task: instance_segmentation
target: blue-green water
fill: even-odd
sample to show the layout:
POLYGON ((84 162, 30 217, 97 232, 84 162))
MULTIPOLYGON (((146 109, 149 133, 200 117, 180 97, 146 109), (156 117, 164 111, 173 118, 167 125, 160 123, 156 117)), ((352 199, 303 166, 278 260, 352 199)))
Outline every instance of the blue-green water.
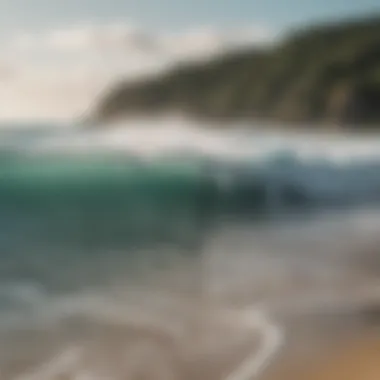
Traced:
MULTIPOLYGON (((301 271, 311 281, 312 275, 324 283, 329 274, 342 269, 330 246, 324 249, 330 238, 334 242, 334 228, 327 227, 314 243, 310 243, 319 229, 313 226, 311 237, 300 229, 312 224, 322 215, 327 215, 327 222, 338 212, 351 211, 365 207, 377 210, 380 199, 380 161, 375 157, 338 163, 330 159, 303 160, 294 150, 286 149, 268 153, 260 157, 217 155, 195 152, 163 151, 161 155, 147 157, 129 149, 54 149, 46 150, 36 149, 51 135, 60 142, 79 132, 41 130, 37 132, 7 132, 2 135, 0 155, 0 335, 4 343, 0 345, 0 369, 14 373, 25 372, 28 361, 41 363, 53 352, 59 352, 74 341, 92 350, 92 344, 111 350, 105 342, 109 334, 122 335, 131 318, 135 321, 157 320, 162 317, 174 325, 185 315, 197 310, 185 305, 189 296, 202 296, 209 291, 213 280, 217 280, 218 289, 228 292, 235 282, 252 296, 263 289, 273 289, 283 277, 290 283, 301 271), (41 348, 40 357, 25 343, 38 342, 41 348), (6 352, 10 342, 18 354, 10 359, 6 352), (289 229, 284 235, 274 232, 289 229)), ((98 361, 111 368, 110 362, 104 354, 98 361)))
POLYGON ((123 267, 129 276, 136 270, 135 263, 145 258, 146 266, 162 265, 160 256, 163 250, 171 249, 175 256, 202 260, 204 247, 210 235, 228 222, 261 224, 277 222, 286 223, 298 215, 308 215, 377 203, 380 199, 380 179, 377 174, 380 166, 376 161, 350 164, 340 166, 324 162, 304 163, 291 153, 278 153, 260 161, 236 160, 202 156, 194 157, 169 156, 143 161, 141 157, 112 152, 66 153, 39 153, 8 149, 3 152, 0 163, 0 248, 2 258, 0 262, 0 278, 42 281, 46 286, 71 287, 74 283, 101 282, 110 276, 117 277, 112 264, 124 266, 116 269, 124 276, 123 267), (102 269, 108 266, 113 268, 102 274, 102 269), (62 263, 59 272, 55 271, 57 263, 62 263))
MULTIPOLYGON (((3 162, 0 169, 0 201, 1 217, 0 246, 2 257, 0 264, 0 277, 47 282, 47 285, 60 285, 71 286, 73 281, 71 273, 75 273, 75 281, 85 285, 87 280, 100 283, 113 271, 101 273, 103 266, 123 262, 125 273, 133 271, 133 263, 138 260, 142 250, 156 249, 160 246, 172 246, 186 254, 199 254, 204 225, 200 208, 200 194, 203 184, 196 168, 184 165, 164 164, 154 164, 146 165, 132 162, 122 157, 77 156, 55 157, 38 156, 28 157, 17 156, 3 162), (100 270, 97 279, 92 273, 100 270), (65 263, 59 270, 56 266, 65 263)), ((159 257, 151 257, 154 261, 159 262, 159 257)))

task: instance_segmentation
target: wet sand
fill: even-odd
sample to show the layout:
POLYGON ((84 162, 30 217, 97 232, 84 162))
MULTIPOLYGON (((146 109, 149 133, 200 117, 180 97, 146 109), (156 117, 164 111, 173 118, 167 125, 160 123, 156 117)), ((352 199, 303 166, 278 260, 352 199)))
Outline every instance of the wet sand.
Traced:
MULTIPOLYGON (((70 300, 78 310, 70 317, 63 307, 62 321, 38 329, 11 331, 2 335, 0 342, 0 380, 231 380, 228 376, 236 371, 245 360, 259 355, 263 347, 263 332, 223 318, 226 308, 248 306, 259 309, 264 308, 272 324, 286 332, 283 344, 270 359, 267 366, 251 376, 237 378, 233 380, 380 380, 380 317, 370 313, 365 308, 380 301, 380 292, 368 292, 368 300, 364 290, 380 285, 378 259, 379 236, 377 230, 369 236, 353 236, 350 228, 338 236, 335 230, 330 235, 324 230, 316 239, 314 232, 309 236, 301 230, 302 240, 294 240, 294 230, 273 239, 260 233, 253 236, 249 229, 244 237, 239 229, 236 240, 244 242, 244 247, 235 251, 223 242, 216 247, 217 258, 210 257, 217 285, 225 285, 230 294, 221 286, 208 298, 194 299, 182 288, 173 286, 172 278, 168 278, 170 291, 177 290, 174 300, 160 296, 153 285, 148 287, 148 292, 112 299, 110 293, 93 305, 86 295, 70 300), (127 320, 128 313, 134 316, 135 324, 127 320), (132 308, 136 305, 139 309, 137 315, 132 308), (225 257, 219 248, 224 247, 225 257)), ((60 305, 60 300, 54 300, 52 305, 46 304, 46 311, 60 305)), ((192 277, 190 283, 200 285, 198 278, 192 277)), ((183 272, 179 272, 180 282, 184 282, 183 272)), ((38 316, 44 317, 45 312, 43 308, 38 316)), ((201 289, 197 287, 198 297, 201 289)))
MULTIPOLYGON (((184 329, 179 329, 169 332, 159 326, 151 326, 97 322, 76 318, 67 321, 61 326, 53 326, 44 330, 25 330, 3 336, 0 380, 106 380, 225 380, 249 358, 259 354, 263 346, 264 334, 222 317, 216 309, 209 313, 194 313, 183 325, 184 329)), ((322 309, 301 315, 297 311, 286 313, 272 312, 270 323, 283 327, 285 333, 284 342, 270 359, 267 366, 255 376, 242 378, 237 380, 376 380, 380 377, 380 316, 363 308, 347 309, 339 308, 333 309, 322 309)), ((214 308, 210 305, 203 306, 204 310, 214 308)), ((200 303, 192 305, 199 311, 200 303)))
POLYGON ((223 379, 247 357, 257 350, 260 344, 258 334, 252 331, 248 334, 245 329, 222 320, 209 319, 205 317, 188 321, 184 330, 177 333, 169 333, 159 326, 155 326, 112 324, 75 320, 68 325, 44 330, 26 330, 8 334, 0 343, 2 348, 0 365, 1 371, 0 380, 68 380, 81 379, 96 380, 100 379, 119 380, 218 380, 223 379))
POLYGON ((291 353, 292 349, 288 347, 288 352, 285 352, 260 379, 265 380, 375 380, 380 379, 380 332, 378 328, 377 330, 362 332, 356 331, 351 337, 347 337, 334 342, 326 340, 325 344, 321 344, 313 350, 307 349, 303 352, 295 351, 291 353))

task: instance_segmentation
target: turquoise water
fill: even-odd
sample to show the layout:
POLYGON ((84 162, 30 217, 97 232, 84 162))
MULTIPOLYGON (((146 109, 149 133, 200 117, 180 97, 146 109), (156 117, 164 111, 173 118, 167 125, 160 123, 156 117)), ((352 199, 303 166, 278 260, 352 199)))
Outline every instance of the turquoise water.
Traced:
POLYGON ((36 281, 53 290, 96 285, 118 277, 136 279, 141 271, 147 273, 181 260, 190 260, 199 273, 209 237, 227 223, 250 224, 286 223, 300 215, 311 217, 317 213, 353 208, 367 204, 378 204, 380 181, 374 175, 379 165, 375 162, 351 165, 343 167, 314 163, 305 163, 288 154, 280 153, 263 161, 231 160, 202 157, 192 158, 169 156, 146 161, 137 156, 112 153, 28 153, 20 151, 5 154, 0 163, 0 246, 2 257, 0 261, 0 278, 15 281, 25 280, 36 281), (365 186, 357 187, 357 174, 365 186))
MULTIPOLYGON (((314 277, 324 284, 329 274, 341 271, 343 267, 333 254, 337 247, 324 246, 340 231, 331 221, 338 212, 349 212, 368 207, 377 211, 380 198, 380 161, 375 157, 338 163, 330 159, 304 160, 291 150, 270 152, 260 157, 217 155, 164 149, 161 155, 148 156, 127 148, 117 151, 109 148, 86 150, 86 135, 80 137, 85 143, 72 150, 78 131, 53 131, 47 130, 1 133, 0 172, 0 371, 19 375, 33 370, 76 343, 96 357, 88 365, 112 372, 118 369, 108 354, 127 344, 131 320, 148 326, 149 336, 155 328, 162 334, 162 320, 174 328, 189 315, 194 316, 199 311, 188 302, 189 297, 203 297, 214 284, 219 292, 230 292, 234 285, 254 296, 255 292, 278 291, 302 273, 310 282, 314 277), (322 215, 326 216, 321 233, 316 221, 322 215), (54 141, 50 150, 41 150, 53 135, 54 141), (67 140, 67 144, 59 149, 54 144, 67 140), (313 241, 316 232, 321 235, 313 241)), ((343 242, 359 230, 359 224, 344 234, 343 242)))
MULTIPOLYGON (((71 287, 74 273, 76 282, 90 283, 107 281, 107 276, 116 277, 116 272, 129 273, 136 269, 136 262, 147 256, 142 250, 158 250, 160 246, 177 250, 179 255, 198 255, 203 234, 203 223, 200 207, 200 191, 204 186, 197 168, 185 164, 161 163, 149 164, 135 163, 122 157, 76 156, 57 157, 40 155, 28 157, 20 155, 4 161, 0 168, 0 201, 1 217, 0 244, 2 255, 0 262, 0 277, 16 280, 48 281, 48 285, 54 287, 54 282, 71 287), (108 268, 115 265, 124 265, 116 270, 108 268), (95 275, 91 272, 97 272, 100 278, 88 278, 95 275), (65 263, 63 268, 57 268, 58 263, 65 263)), ((146 265, 159 261, 158 252, 152 253, 146 265)))
POLYGON ((98 249, 120 249, 135 245, 142 246, 162 242, 191 246, 193 239, 197 241, 224 218, 261 222, 291 217, 295 214, 312 213, 377 203, 380 198, 380 161, 370 161, 341 165, 325 162, 304 162, 290 153, 284 154, 280 152, 260 161, 218 159, 209 157, 191 158, 172 156, 145 161, 136 155, 96 152, 80 154, 76 153, 43 153, 5 152, 0 160, 0 207, 2 211, 2 246, 20 242, 12 235, 23 235, 23 242, 30 241, 37 245, 52 244, 58 247, 77 247, 81 244, 98 249))

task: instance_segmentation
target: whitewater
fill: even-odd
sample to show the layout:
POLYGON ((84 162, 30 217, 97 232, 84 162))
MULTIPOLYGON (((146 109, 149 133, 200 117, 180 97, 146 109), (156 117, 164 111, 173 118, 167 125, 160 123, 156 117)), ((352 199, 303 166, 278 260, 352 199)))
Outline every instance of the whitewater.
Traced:
POLYGON ((76 379, 167 379, 249 380, 261 378, 288 346, 288 318, 318 309, 353 309, 378 297, 378 272, 380 265, 373 252, 378 244, 380 228, 380 138, 375 136, 287 131, 246 123, 221 126, 172 117, 121 122, 116 125, 40 122, 4 125, 0 132, 0 249, 0 379, 57 379, 61 376, 76 379))

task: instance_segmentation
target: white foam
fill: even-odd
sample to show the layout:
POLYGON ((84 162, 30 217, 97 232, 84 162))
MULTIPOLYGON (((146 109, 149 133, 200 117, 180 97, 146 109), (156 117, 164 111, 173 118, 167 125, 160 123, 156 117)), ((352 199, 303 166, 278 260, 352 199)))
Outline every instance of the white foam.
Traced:
POLYGON ((30 373, 28 373, 17 378, 16 380, 50 380, 60 376, 73 369, 79 362, 81 354, 81 350, 80 347, 70 347, 62 352, 56 357, 46 362, 41 366, 30 373))
POLYGON ((269 132, 262 131, 259 123, 253 123, 249 126, 241 124, 226 126, 221 131, 219 126, 190 120, 179 116, 165 118, 132 120, 109 127, 105 126, 99 126, 95 129, 84 129, 80 127, 65 133, 61 131, 49 132, 46 137, 40 137, 31 142, 27 140, 22 148, 42 152, 64 152, 121 151, 150 156, 170 152, 191 152, 230 158, 242 158, 259 159, 280 151, 287 151, 292 152, 302 160, 324 159, 338 163, 346 162, 352 160, 366 160, 380 156, 380 137, 374 136, 334 135, 318 133, 294 133, 284 132, 280 130, 269 132))

